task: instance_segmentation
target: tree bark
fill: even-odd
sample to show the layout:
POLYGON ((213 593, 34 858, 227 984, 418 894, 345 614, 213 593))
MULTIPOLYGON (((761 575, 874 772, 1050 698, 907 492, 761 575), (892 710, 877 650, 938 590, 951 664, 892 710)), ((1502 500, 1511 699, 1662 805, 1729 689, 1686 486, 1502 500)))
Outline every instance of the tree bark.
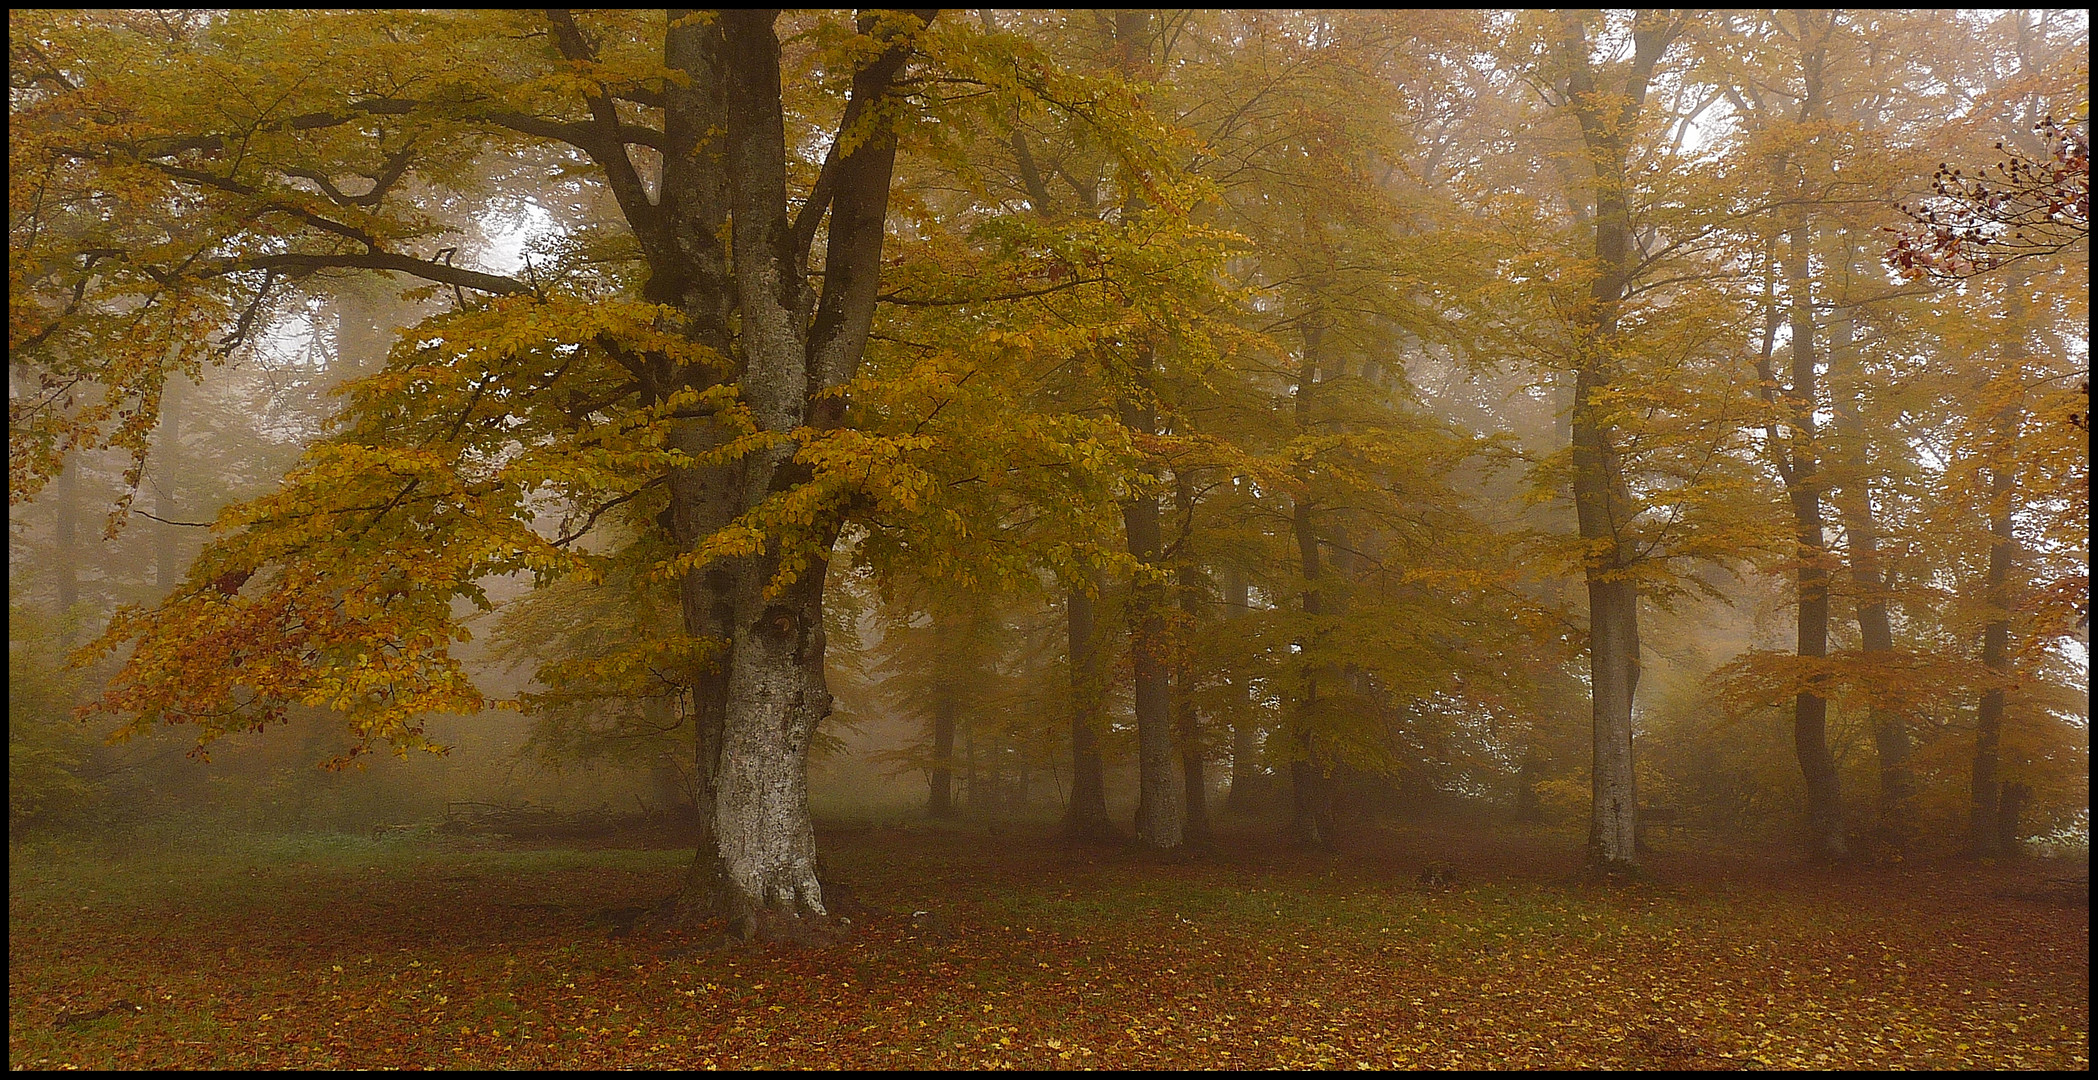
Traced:
POLYGON ((1639 686, 1639 594, 1629 573, 1636 555, 1623 531, 1630 522, 1630 504, 1612 422, 1597 400, 1613 376, 1611 344, 1630 271, 1632 221, 1626 188, 1626 135, 1639 117, 1649 78, 1671 38, 1634 18, 1634 48, 1623 94, 1606 94, 1594 79, 1584 15, 1564 13, 1557 48, 1567 71, 1567 103, 1578 120, 1592 175, 1594 257, 1598 267, 1583 310, 1575 316, 1576 352, 1573 356, 1573 510, 1589 553, 1583 565, 1588 589, 1588 674, 1593 727, 1587 860, 1610 871, 1639 861, 1639 792, 1632 776, 1632 697, 1639 686))
MULTIPOLYGON (((724 237, 730 214, 724 134, 728 107, 722 29, 718 21, 684 22, 693 13, 674 9, 665 42, 665 65, 688 76, 666 89, 664 169, 656 222, 631 221, 638 236, 650 237, 649 227, 660 228, 661 240, 643 245, 652 255, 644 296, 681 311, 685 336, 725 357, 734 355, 732 291, 724 237)), ((683 628, 688 635, 713 643, 716 649, 689 672, 694 741, 695 854, 682 889, 668 906, 672 921, 691 921, 730 911, 728 879, 720 848, 717 815, 723 749, 729 710, 728 683, 739 567, 721 563, 685 573, 678 582, 683 628)), ((734 519, 741 510, 743 471, 739 464, 673 470, 669 482, 669 504, 659 521, 678 550, 689 550, 734 519)), ((651 360, 641 370, 645 403, 657 402, 683 388, 713 386, 724 375, 651 360)), ((674 418, 666 440, 676 450, 697 458, 722 445, 729 436, 711 417, 674 418)))
POLYGON ((1639 673, 1638 595, 1631 572, 1638 555, 1626 534, 1632 512, 1613 423, 1597 401, 1615 374, 1611 343, 1618 331, 1618 313, 1632 268, 1626 137, 1635 126, 1654 69, 1682 24, 1661 22, 1666 16, 1644 11, 1634 17, 1632 53, 1621 93, 1605 93, 1597 86, 1584 14, 1563 12, 1557 50, 1567 73, 1567 100, 1581 131, 1592 169, 1594 210, 1592 232, 1597 270, 1585 309, 1576 316, 1575 392, 1571 423, 1573 487, 1579 535, 1589 545, 1584 570, 1590 603, 1590 663, 1592 706, 1592 808, 1588 848, 1590 864, 1612 871, 1637 865, 1636 794, 1632 749, 1632 713, 1639 673))
MULTIPOLYGON (((1200 721, 1188 685, 1188 665, 1183 659, 1178 666, 1175 678, 1176 686, 1174 706, 1178 713, 1174 724, 1176 737, 1180 745, 1184 800, 1184 835, 1188 841, 1206 843, 1213 837, 1207 802, 1207 784, 1200 721)), ((1182 602, 1184 609, 1196 603, 1185 595, 1182 602)))
POLYGON ((961 734, 963 742, 963 782, 964 802, 967 810, 974 814, 981 814, 984 808, 984 782, 978 766, 977 746, 975 739, 976 725, 965 720, 961 725, 961 734))
MULTIPOLYGON (((2005 807, 2006 790, 1999 777, 2001 732, 2006 702, 2005 684, 2011 675, 2010 617, 2014 599, 2011 578, 2016 551, 2014 512, 2017 507, 2017 434, 2022 420, 2021 405, 2014 398, 1997 412, 1992 422, 1989 503, 1991 540, 1984 589, 1989 618, 1984 626, 1982 660, 1992 679, 1978 704, 1970 799, 1970 842, 1975 855, 1995 856, 2015 851, 2015 823, 2022 799, 2005 807)), ((2006 358, 2020 365, 2027 357, 2022 331, 2026 306, 2020 291, 2029 286, 2029 270, 2006 292, 2005 319, 2012 329, 2004 338, 2006 358)))
MULTIPOLYGON (((1816 413, 1820 407, 1811 264, 1812 229, 1805 202, 1811 197, 1803 181, 1807 163, 1781 152, 1768 158, 1772 191, 1795 196, 1786 229, 1784 263, 1791 338, 1790 386, 1779 386, 1772 360, 1778 325, 1775 292, 1777 269, 1773 253, 1765 288, 1766 326, 1758 369, 1764 400, 1776 406, 1791 434, 1781 439, 1776 421, 1767 422, 1767 448, 1791 504, 1795 542, 1795 586, 1798 609, 1796 656, 1808 660, 1826 658, 1829 610, 1828 555, 1822 506, 1823 488, 1816 413)), ((1807 846, 1810 859, 1836 861, 1848 854, 1839 777, 1826 735, 1827 705, 1818 673, 1803 683, 1795 695, 1793 742, 1806 790, 1807 846)), ((1824 13, 1818 40, 1808 43, 1810 13, 1800 13, 1803 83, 1795 124, 1802 126, 1826 117, 1823 65, 1834 18, 1824 13)))
MULTIPOLYGON (((1131 590, 1129 627, 1134 673, 1139 783, 1136 829, 1139 844, 1158 851, 1179 847, 1183 838, 1183 811, 1173 774, 1169 660, 1166 636, 1164 582, 1147 580, 1147 571, 1155 570, 1161 555, 1160 511, 1156 497, 1144 491, 1122 504, 1128 551, 1141 566, 1131 590)), ((1123 9, 1095 23, 1112 34, 1108 44, 1112 66, 1126 78, 1141 78, 1150 69, 1149 40, 1153 14, 1139 9, 1123 9)), ((1150 398, 1155 357, 1147 343, 1133 359, 1137 375, 1136 386, 1118 403, 1123 424, 1148 436, 1157 434, 1156 409, 1150 398)), ((1144 208, 1144 199, 1131 187, 1122 198, 1124 219, 1144 208)))
POLYGON ((2014 857, 2020 854, 2021 814, 2031 795, 2031 788, 2024 783, 2012 782, 2000 785, 1998 795, 1997 832, 1995 854, 1999 856, 2014 857))

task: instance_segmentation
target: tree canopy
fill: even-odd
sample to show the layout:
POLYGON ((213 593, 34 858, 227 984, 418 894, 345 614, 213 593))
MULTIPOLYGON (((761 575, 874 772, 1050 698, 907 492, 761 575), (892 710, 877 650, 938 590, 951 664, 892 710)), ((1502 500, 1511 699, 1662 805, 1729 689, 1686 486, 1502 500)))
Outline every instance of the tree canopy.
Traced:
MULTIPOLYGON (((154 586, 97 594, 94 687, 28 686, 132 734, 190 724, 200 744, 326 709, 348 734, 330 761, 425 748, 430 717, 520 709, 547 755, 673 747, 699 821, 677 917, 726 915, 735 934, 806 938, 829 914, 809 813, 808 761, 839 696, 924 727, 886 760, 927 772, 933 806, 977 743, 1060 779, 1083 833, 1106 829, 1102 763, 1134 758, 1138 842, 1159 851, 1205 839, 1214 766, 1289 789, 1290 836, 1327 845, 1350 799, 1468 800, 1578 812, 1603 870, 1637 863, 1641 809, 1679 800, 1722 816, 1742 785, 1786 793, 1815 858, 1912 842, 1928 818, 1993 851, 2021 813, 2067 822, 2087 804, 2088 443, 2088 274, 2088 29, 2064 13, 1721 12, 557 11, 18 11, 10 14, 10 505, 66 551, 81 507, 107 510, 108 534, 198 527, 170 493, 219 469, 208 539, 191 559, 166 548, 154 586), (331 325, 333 405, 298 413, 300 455, 266 491, 232 483, 234 448, 196 445, 239 413, 200 391, 331 325), (481 615, 501 610, 494 665, 462 651, 481 615), (491 669, 528 667, 529 684, 498 692, 491 669)), ((79 748, 42 736, 20 744, 43 806, 78 799, 79 748)), ((54 596, 81 601, 69 560, 54 596)))

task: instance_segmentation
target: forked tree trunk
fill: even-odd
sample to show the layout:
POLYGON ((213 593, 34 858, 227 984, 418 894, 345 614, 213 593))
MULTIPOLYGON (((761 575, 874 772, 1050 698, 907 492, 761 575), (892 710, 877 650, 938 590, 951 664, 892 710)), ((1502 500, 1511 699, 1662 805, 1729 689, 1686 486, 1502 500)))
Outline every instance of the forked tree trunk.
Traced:
MULTIPOLYGON (((1780 440, 1774 423, 1768 426, 1768 448, 1786 491, 1793 513, 1798 613, 1796 652, 1801 659, 1826 658, 1829 614, 1829 578, 1817 412, 1821 408, 1811 260, 1812 225, 1803 206, 1793 209, 1787 229, 1784 263, 1791 338, 1790 386, 1778 387, 1771 358, 1777 327, 1774 291, 1766 287, 1766 328, 1759 369, 1765 400, 1780 406, 1791 436, 1780 440)), ((1847 855, 1843 807, 1835 760, 1827 740, 1827 700, 1818 677, 1803 684, 1795 694, 1793 734, 1795 753, 1806 786, 1807 852, 1816 861, 1838 861, 1847 855)), ((1827 102, 1822 71, 1833 23, 1824 12, 1818 40, 1807 43, 1809 16, 1801 14, 1803 88, 1795 122, 1805 124, 1824 118, 1827 102)), ((1803 163, 1780 153, 1768 159, 1774 188, 1798 184, 1803 163)))
MULTIPOLYGON (((683 76, 664 91, 664 172, 653 203, 628 157, 611 101, 595 99, 597 143, 585 148, 604 171, 651 269, 644 295, 681 311, 688 338, 741 365, 740 394, 758 428, 773 432, 832 428, 842 421, 844 401, 823 395, 845 385, 858 367, 873 315, 895 148, 893 129, 867 120, 892 93, 910 51, 908 39, 895 35, 854 74, 848 102, 833 147, 814 197, 790 216, 776 12, 733 10, 712 17, 672 10, 665 65, 683 76), (821 296, 809 286, 808 250, 827 211, 829 223, 821 296)), ((843 521, 829 520, 798 541, 812 558, 792 583, 768 595, 785 555, 777 538, 759 555, 719 560, 680 581, 685 631, 721 647, 692 677, 702 821, 692 871, 673 909, 679 917, 717 913, 730 915, 732 935, 746 939, 766 931, 765 917, 790 921, 825 912, 808 807, 806 770, 809 742, 831 704, 824 677, 823 563, 843 521)), ((760 503, 811 478, 788 443, 752 454, 733 466, 677 470, 661 523, 684 550, 760 503)), ((641 356, 626 362, 651 402, 722 379, 720 368, 641 356)), ((671 425, 670 444, 693 455, 722 444, 727 432, 709 416, 681 416, 671 425)), ((589 61, 587 39, 556 17, 555 41, 570 60, 589 61)), ((863 16, 861 32, 893 32, 863 16)))
MULTIPOLYGON (((1820 406, 1816 327, 1812 305, 1811 224, 1801 208, 1789 233, 1786 268, 1791 313, 1792 383, 1790 394, 1792 413, 1791 467, 1786 477, 1794 513, 1799 564, 1797 584, 1799 606, 1797 648, 1799 657, 1817 659, 1827 657, 1829 588, 1816 413, 1820 406)), ((1795 704, 1795 747, 1806 785, 1810 855, 1820 861, 1840 860, 1847 855, 1844 816, 1837 767, 1827 740, 1827 699, 1810 686, 1797 693, 1795 704)), ((1833 21, 1824 21, 1819 43, 1808 49, 1803 59, 1804 87, 1798 110, 1801 123, 1818 120, 1826 110, 1822 71, 1833 21)))
MULTIPOLYGON (((2016 553, 2013 515, 2017 507, 2016 440, 2022 417, 2016 401, 2004 406, 1993 418, 1988 512, 1991 538, 1984 588, 1989 619, 1984 628, 1982 660, 1992 679, 1979 701, 1970 798, 1970 843, 1974 853, 1985 857, 2010 853, 2015 847, 2015 824, 2019 801, 2006 808, 1998 771, 2007 682, 2011 674, 2010 615, 2013 604, 2011 574, 2016 553)), ((2006 291, 2006 317, 2011 327, 2023 326, 2026 309, 2020 290, 2029 285, 2030 271, 2021 274, 2016 286, 2006 291)), ((2008 333, 2003 346, 2008 359, 2019 363, 2026 359, 2023 335, 2008 333)))

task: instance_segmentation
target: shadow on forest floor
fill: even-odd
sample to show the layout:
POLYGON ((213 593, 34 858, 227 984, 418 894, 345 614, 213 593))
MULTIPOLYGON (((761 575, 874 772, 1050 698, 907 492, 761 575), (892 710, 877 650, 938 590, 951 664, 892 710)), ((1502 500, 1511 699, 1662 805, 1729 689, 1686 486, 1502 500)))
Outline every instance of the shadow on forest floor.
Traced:
POLYGON ((1440 825, 1361 828, 1331 852, 1294 852, 1266 831, 1233 825, 1206 852, 1161 859, 1124 847, 1068 847, 1047 828, 841 826, 818 831, 829 869, 870 908, 847 940, 828 947, 693 951, 691 935, 628 933, 632 914, 671 891, 688 856, 665 836, 620 837, 587 850, 444 838, 233 838, 117 857, 105 845, 11 844, 9 874, 9 1067, 1254 1067, 1676 1067, 2085 1068, 2088 1052, 2088 909, 2049 882, 2079 873, 2051 864, 1918 861, 1814 870, 1777 854, 1705 849, 1687 837, 1659 844, 1645 879, 1626 886, 1577 884, 1578 835, 1440 825))

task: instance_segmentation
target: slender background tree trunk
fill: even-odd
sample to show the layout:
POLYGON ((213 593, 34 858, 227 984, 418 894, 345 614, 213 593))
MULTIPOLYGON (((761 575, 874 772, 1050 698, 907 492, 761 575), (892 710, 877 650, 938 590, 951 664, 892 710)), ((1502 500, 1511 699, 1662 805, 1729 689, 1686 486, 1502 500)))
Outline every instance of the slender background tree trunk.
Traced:
POLYGON ((1200 617, 1204 592, 1204 576, 1187 562, 1188 532, 1192 522, 1193 492, 1191 480, 1185 473, 1176 475, 1175 505, 1181 516, 1182 529, 1176 545, 1182 555, 1175 582, 1183 622, 1180 633, 1175 635, 1174 727, 1181 754, 1185 839, 1205 843, 1211 839, 1202 733, 1191 686, 1190 639, 1200 617))
MULTIPOLYGON (((2012 504, 2014 486, 2011 469, 2000 463, 2008 454, 2008 447, 1999 450, 1999 462, 1991 481, 1991 538, 1984 591, 1991 616, 1984 628, 1982 660, 1992 677, 2009 678, 2009 578, 2014 551, 2012 504)), ((1998 775, 2005 691, 2001 685, 1989 686, 1978 703, 1970 798, 1970 843, 1976 855, 1993 856, 2005 853, 2000 822, 2000 788, 1998 775)))
MULTIPOLYGON (((1798 567, 1796 574, 1798 604, 1797 655, 1817 660, 1828 655, 1829 601, 1828 554, 1822 508, 1815 412, 1819 402, 1817 332, 1812 306, 1813 285, 1810 260, 1811 230, 1802 213, 1787 242, 1786 270, 1790 292, 1792 365, 1789 398, 1793 433, 1787 452, 1790 459, 1789 491, 1794 517, 1798 567)), ((1840 860, 1848 854, 1837 766, 1827 740, 1827 699, 1809 688, 1795 695, 1794 747, 1805 780, 1810 853, 1818 860, 1840 860)), ((1813 105, 1818 80, 1810 74, 1810 94, 1802 109, 1813 105)))
MULTIPOLYGON (((1868 446, 1860 396, 1863 376, 1857 351, 1854 313, 1846 308, 1832 327, 1830 363, 1836 433, 1841 443, 1844 482, 1834 488, 1834 501, 1849 539, 1849 559, 1862 651, 1867 662, 1892 656, 1893 636, 1886 586, 1878 552, 1878 527, 1872 500, 1868 446)), ((1899 711, 1875 699, 1869 707, 1868 718, 1873 731, 1880 775, 1877 830, 1881 843, 1897 848, 1906 847, 1913 837, 1914 784, 1909 759, 1911 750, 1907 718, 1899 711)))
MULTIPOLYGON (((1171 849, 1181 844, 1183 821, 1174 786, 1169 674, 1166 640, 1164 584, 1142 576, 1160 562, 1162 537, 1159 506, 1155 497, 1145 493, 1122 504, 1128 552, 1142 568, 1131 589, 1129 618, 1138 745, 1139 790, 1136 823, 1138 842, 1152 849, 1171 849)), ((1155 433, 1156 417, 1149 406, 1125 402, 1122 421, 1134 430, 1155 433)))
POLYGON ((943 681, 935 688, 933 761, 930 774, 929 814, 934 818, 951 817, 955 815, 953 795, 953 760, 955 725, 954 703, 951 688, 943 681))
POLYGON ((1100 698, 1102 687, 1099 676, 1093 600, 1082 589, 1072 588, 1067 594, 1068 653, 1072 695, 1071 740, 1073 759, 1073 783, 1063 825, 1068 838, 1091 840, 1111 837, 1114 833, 1105 805, 1104 766, 1099 745, 1101 715, 1100 698))
POLYGON ((1637 799, 1632 750, 1633 708, 1640 668, 1637 588, 1630 574, 1638 555, 1623 533, 1632 511, 1613 425, 1597 399, 1613 376, 1612 340, 1618 332, 1618 311, 1630 276, 1632 246, 1626 142, 1639 117, 1653 70, 1683 24, 1665 13, 1641 11, 1632 20, 1632 46, 1621 91, 1607 92, 1597 84, 1584 13, 1563 12, 1557 50, 1567 70, 1567 102, 1578 123, 1592 169, 1593 237, 1597 270, 1586 311, 1576 318, 1575 391, 1571 427, 1574 498, 1580 537, 1591 546, 1584 570, 1590 603, 1590 663, 1593 723, 1590 862, 1605 868, 1631 867, 1637 860, 1637 799))
MULTIPOLYGON (((1320 654, 1315 631, 1292 646, 1299 651, 1302 690, 1291 720, 1291 755, 1292 811, 1289 835, 1300 847, 1327 848, 1333 841, 1332 785, 1330 763, 1322 761, 1314 730, 1319 698, 1318 658, 1320 654)), ((1309 622, 1315 623, 1325 610, 1317 583, 1324 574, 1309 491, 1297 495, 1292 510, 1292 525, 1305 586, 1300 605, 1309 622)), ((1297 378, 1295 407, 1298 432, 1309 432, 1315 422, 1312 401, 1319 380, 1324 328, 1321 312, 1311 311, 1301 319, 1304 351, 1297 378)))
MULTIPOLYGON (((1251 688, 1245 684, 1243 675, 1234 675, 1232 684, 1240 713, 1235 713, 1231 722, 1231 765, 1230 788, 1226 800, 1227 810, 1243 813, 1251 808, 1255 800, 1255 790, 1264 784, 1259 761, 1258 724, 1242 712, 1251 699, 1251 688)), ((1250 590, 1246 577, 1235 569, 1224 572, 1223 589, 1224 619, 1239 619, 1248 613, 1250 604, 1250 590)))

